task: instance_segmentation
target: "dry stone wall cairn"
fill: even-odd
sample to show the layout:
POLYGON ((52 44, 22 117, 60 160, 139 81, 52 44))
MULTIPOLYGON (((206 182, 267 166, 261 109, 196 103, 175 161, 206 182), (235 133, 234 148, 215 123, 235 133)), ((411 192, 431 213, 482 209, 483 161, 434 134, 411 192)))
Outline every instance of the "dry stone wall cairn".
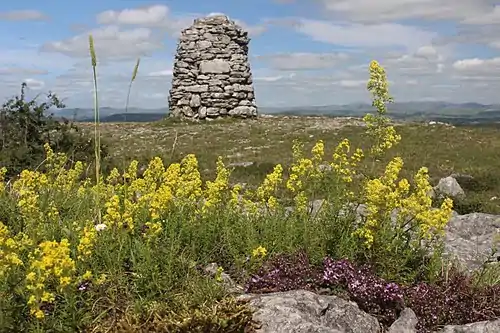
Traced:
POLYGON ((250 40, 247 32, 226 16, 221 15, 196 19, 191 27, 183 30, 179 39, 173 70, 172 86, 169 96, 169 108, 170 116, 195 119, 230 117, 252 118, 257 116, 258 112, 255 99, 252 77, 248 57, 248 45, 250 40))

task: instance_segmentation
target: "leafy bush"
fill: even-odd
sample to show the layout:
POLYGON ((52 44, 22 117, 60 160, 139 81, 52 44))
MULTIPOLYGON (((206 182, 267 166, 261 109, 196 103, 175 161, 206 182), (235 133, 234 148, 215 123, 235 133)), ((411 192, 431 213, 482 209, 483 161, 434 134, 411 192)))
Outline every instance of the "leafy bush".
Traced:
MULTIPOLYGON (((20 173, 24 169, 38 168, 43 161, 45 151, 43 146, 47 142, 57 152, 64 152, 73 162, 78 160, 92 162, 93 150, 93 143, 92 139, 83 134, 76 125, 66 120, 62 122, 54 119, 52 115, 46 115, 51 108, 61 108, 65 107, 56 94, 48 93, 45 101, 38 103, 38 96, 31 100, 26 100, 25 94, 26 84, 22 83, 20 95, 12 98, 3 104, 0 114, 0 166, 7 167, 7 177, 9 178, 20 173)), ((105 145, 102 149, 106 155, 105 145)))

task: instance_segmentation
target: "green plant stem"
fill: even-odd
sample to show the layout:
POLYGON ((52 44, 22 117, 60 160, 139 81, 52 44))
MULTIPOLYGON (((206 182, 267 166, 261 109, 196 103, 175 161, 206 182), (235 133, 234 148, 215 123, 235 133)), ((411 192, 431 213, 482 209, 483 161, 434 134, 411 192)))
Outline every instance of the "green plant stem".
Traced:
POLYGON ((125 110, 125 114, 124 118, 125 122, 127 121, 127 117, 129 101, 133 80, 131 80, 129 84, 127 96, 125 110))
POLYGON ((96 69, 93 65, 93 71, 94 93, 94 122, 95 128, 94 132, 95 138, 95 147, 96 169, 96 206, 98 217, 98 223, 101 224, 100 196, 100 131, 99 124, 100 126, 99 113, 98 94, 96 69))

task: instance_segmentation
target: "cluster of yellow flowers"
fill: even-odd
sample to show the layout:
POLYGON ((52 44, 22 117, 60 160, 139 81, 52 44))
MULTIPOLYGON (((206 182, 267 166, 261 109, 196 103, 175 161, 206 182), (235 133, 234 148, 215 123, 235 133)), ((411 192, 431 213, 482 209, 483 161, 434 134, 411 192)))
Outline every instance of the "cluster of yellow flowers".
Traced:
POLYGON ((343 181, 347 183, 351 183, 356 172, 356 168, 362 160, 364 156, 362 149, 358 148, 349 156, 351 147, 348 139, 344 139, 337 146, 333 155, 333 160, 331 164, 333 169, 343 181))
POLYGON ((59 292, 64 292, 64 289, 71 285, 72 280, 76 267, 74 260, 70 256, 70 245, 68 239, 63 239, 59 242, 53 241, 42 241, 30 256, 31 263, 26 278, 26 288, 30 295, 28 301, 32 313, 36 318, 40 319, 44 318, 44 313, 40 307, 42 303, 52 303, 55 299, 55 294, 48 289, 48 285, 56 285, 59 292))
POLYGON ((365 244, 369 249, 375 240, 375 235, 381 224, 390 221, 391 214, 396 208, 398 215, 398 223, 396 227, 404 230, 415 229, 419 232, 418 239, 425 238, 429 239, 434 235, 442 233, 446 224, 451 217, 453 200, 446 198, 439 209, 432 209, 432 200, 429 194, 432 188, 430 184, 426 168, 421 168, 414 177, 416 189, 410 194, 410 184, 408 180, 403 178, 398 181, 400 172, 403 166, 403 160, 399 157, 395 157, 387 166, 383 176, 368 181, 365 187, 367 214, 365 224, 354 233, 365 239, 365 244))
MULTIPOLYGON (((352 149, 349 140, 344 139, 335 148, 331 161, 325 161, 325 149, 323 141, 318 141, 311 150, 311 158, 304 157, 303 145, 297 142, 293 146, 293 161, 286 175, 282 165, 278 164, 255 191, 243 190, 241 185, 229 186, 230 173, 220 157, 217 162, 217 172, 214 181, 202 182, 196 157, 190 153, 179 162, 165 166, 161 158, 157 157, 151 160, 142 177, 138 177, 138 162, 133 160, 122 174, 115 167, 103 182, 93 186, 88 178, 81 179, 86 166, 79 161, 71 168, 66 167, 68 160, 64 154, 56 154, 46 144, 45 172, 24 170, 8 189, 4 181, 5 169, 0 169, 0 196, 15 201, 27 232, 11 235, 6 225, 0 223, 0 277, 10 273, 13 267, 25 267, 28 304, 34 317, 44 318, 41 304, 54 302, 56 292, 64 293, 67 287, 73 286, 83 279, 92 279, 93 272, 88 269, 101 234, 127 233, 133 236, 139 235, 149 242, 162 233, 169 213, 172 209, 184 209, 187 223, 190 217, 208 216, 214 212, 249 212, 255 215, 259 204, 265 204, 270 210, 280 207, 279 195, 282 191, 294 200, 296 212, 305 212, 314 193, 313 184, 323 182, 330 172, 347 185, 351 183, 358 167, 365 157, 362 149, 352 149), (102 219, 95 220, 96 212, 91 210, 81 215, 64 216, 69 209, 68 200, 76 200, 81 203, 91 202, 96 196, 99 192, 96 210, 103 211, 102 219), (60 239, 64 229, 69 229, 68 234, 77 236, 60 239), (28 253, 27 262, 23 264, 22 250, 28 253)), ((415 177, 415 191, 411 192, 409 181, 405 179, 398 180, 403 164, 402 159, 396 158, 388 164, 382 177, 366 181, 364 197, 369 213, 367 220, 355 233, 369 246, 374 242, 380 221, 388 219, 388 213, 399 207, 401 217, 415 216, 422 237, 429 237, 434 233, 442 231, 451 214, 452 200, 445 200, 440 210, 433 210, 428 194, 430 187, 426 168, 422 168, 415 177)), ((368 131, 377 139, 370 152, 377 155, 391 147, 401 139, 384 116, 386 102, 390 101, 384 69, 372 61, 368 88, 374 95, 374 105, 379 112, 378 116, 367 116, 368 131)), ((253 257, 265 257, 268 250, 260 246, 253 251, 253 257)))
POLYGON ((257 189, 256 194, 259 201, 265 203, 269 209, 273 209, 278 206, 278 202, 276 197, 276 193, 279 186, 283 180, 283 168, 281 164, 277 164, 274 168, 273 172, 267 175, 262 184, 257 189))
POLYGON ((21 233, 15 235, 11 235, 7 227, 0 220, 0 279, 5 277, 11 268, 18 266, 23 266, 23 263, 20 257, 20 254, 26 247, 31 245, 31 241, 29 239, 25 234, 21 233))

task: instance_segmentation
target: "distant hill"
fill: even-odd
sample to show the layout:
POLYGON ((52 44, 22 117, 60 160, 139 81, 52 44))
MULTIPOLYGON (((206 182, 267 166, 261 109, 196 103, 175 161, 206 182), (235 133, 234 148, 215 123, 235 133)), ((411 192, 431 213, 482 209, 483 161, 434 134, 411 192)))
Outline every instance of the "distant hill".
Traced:
MULTIPOLYGON (((161 119, 168 113, 168 109, 164 108, 155 109, 151 109, 129 108, 126 114, 124 109, 105 107, 99 108, 100 119, 103 123, 109 119, 116 119, 119 121, 136 122, 145 122, 153 120, 142 120, 145 119, 149 119, 154 118, 161 119)), ((64 108, 66 109, 56 110, 53 112, 55 117, 60 118, 65 118, 76 121, 94 121, 94 110, 91 108, 64 108)), ((110 120, 109 122, 114 120, 110 120)))
MULTIPOLYGON (((166 115, 162 113, 120 113, 118 114, 114 114, 100 118, 100 121, 104 123, 105 122, 150 122, 162 120, 166 115)), ((94 117, 90 118, 82 119, 78 121, 85 122, 94 122, 94 117)))
MULTIPOLYGON (((396 102, 388 105, 388 115, 396 119, 405 120, 429 120, 444 121, 452 123, 475 123, 500 122, 500 105, 472 103, 450 103, 436 101, 438 102, 396 102)), ((311 115, 334 116, 347 116, 360 117, 375 110, 369 103, 354 103, 343 105, 307 106, 287 107, 259 107, 259 113, 264 114, 287 115, 311 115)), ((152 109, 129 108, 126 115, 123 109, 104 107, 100 109, 100 122, 148 122, 163 119, 168 113, 168 108, 152 109)), ((60 118, 65 118, 76 121, 94 121, 94 111, 90 108, 68 108, 55 111, 54 116, 60 118)))

